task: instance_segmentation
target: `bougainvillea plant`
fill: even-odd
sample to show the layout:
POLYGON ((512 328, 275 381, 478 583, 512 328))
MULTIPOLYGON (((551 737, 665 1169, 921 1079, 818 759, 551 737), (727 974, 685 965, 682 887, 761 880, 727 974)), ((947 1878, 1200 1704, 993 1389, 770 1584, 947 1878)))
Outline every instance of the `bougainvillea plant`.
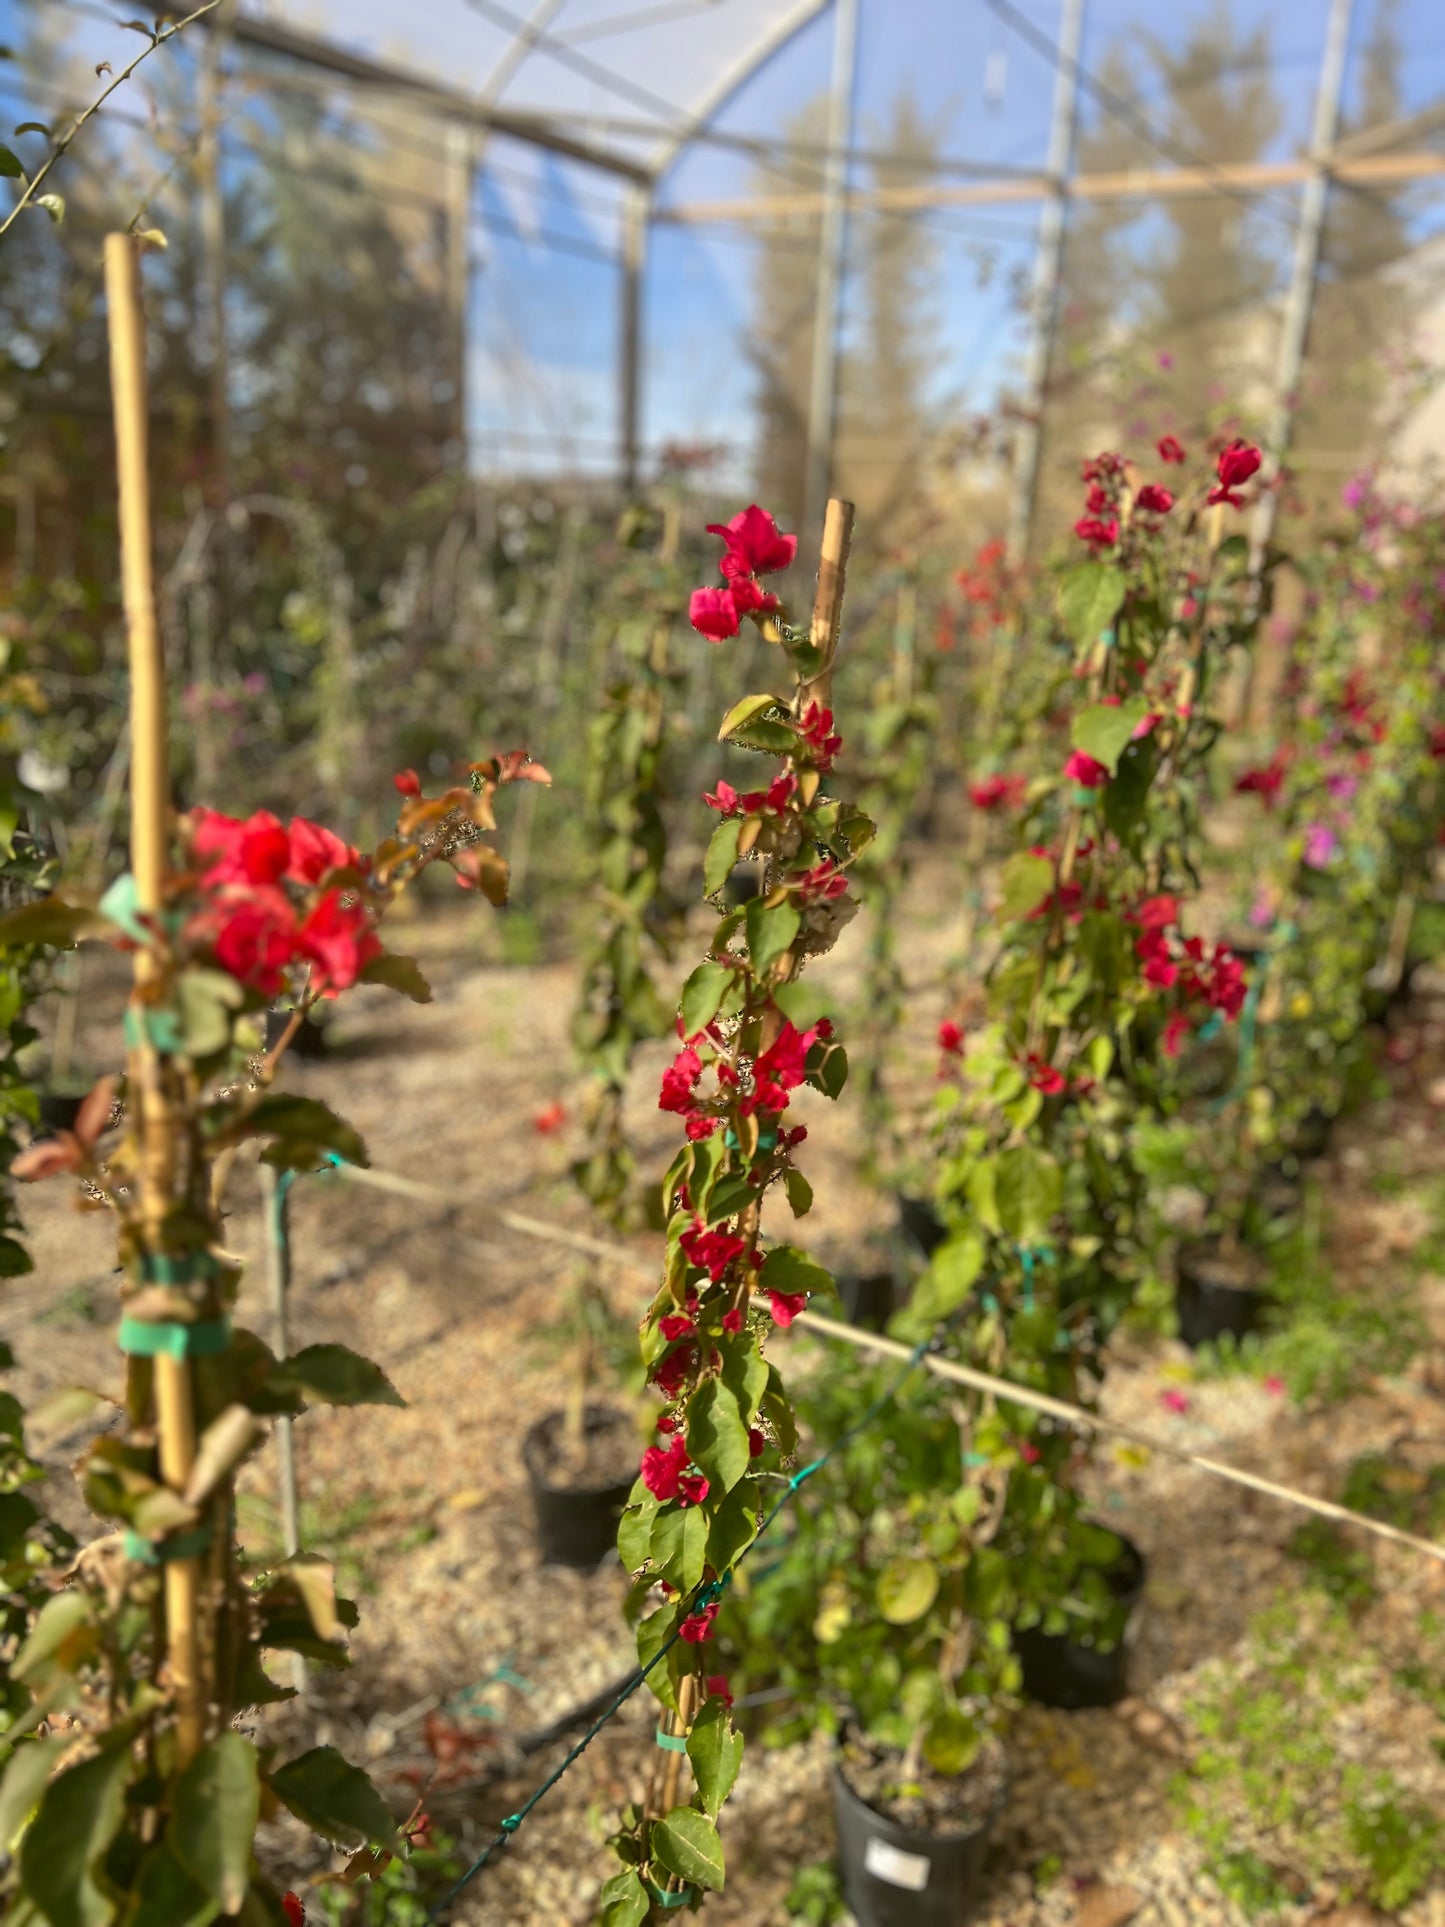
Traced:
MULTIPOLYGON (((778 1369, 763 1355, 770 1330, 789 1325, 813 1294, 831 1291, 830 1276, 792 1243, 767 1243, 761 1222, 766 1195, 781 1191, 795 1217, 807 1213, 813 1194, 796 1158, 807 1128, 787 1121, 794 1093, 805 1085, 836 1099, 847 1075, 846 1054, 818 994, 796 978, 805 963, 827 951, 854 910, 849 869, 874 831, 864 814, 828 793, 841 741, 827 700, 847 533, 831 559, 827 537, 813 628, 792 626, 778 598, 757 581, 792 564, 797 542, 755 505, 722 527, 724 587, 701 590, 691 600, 694 626, 720 641, 753 618, 793 676, 790 692, 748 695, 727 712, 720 738, 780 760, 763 787, 742 794, 722 780, 704 802, 719 817, 705 860, 705 893, 716 902, 739 857, 763 865, 762 889, 746 906, 724 912, 706 956, 685 982, 677 1024, 680 1049, 663 1076, 659 1107, 678 1118, 686 1140, 663 1180, 668 1252, 663 1282, 641 1326, 643 1356, 663 1404, 618 1536, 650 1685, 666 1711, 667 1740, 645 1802, 626 1810, 613 1843, 625 1866, 603 1888, 603 1919, 612 1927, 630 1927, 660 1909, 699 1904, 725 1877, 716 1816, 737 1775, 743 1742, 732 1726, 726 1683, 711 1665, 707 1648, 729 1574, 753 1538, 796 1436, 778 1369), (688 1799, 678 1791, 684 1756, 695 1787, 688 1799)), ((829 527, 847 523, 832 504, 829 527)))
POLYGON ((218 1198, 222 1161, 247 1142, 279 1169, 310 1171, 328 1154, 365 1162, 358 1134, 322 1103, 271 1088, 285 1040, 263 1055, 259 1020, 269 1000, 289 992, 298 1024, 311 1004, 368 981, 426 1000, 431 995, 415 962, 384 950, 377 925, 401 891, 438 860, 499 903, 506 895, 506 862, 485 840, 499 784, 547 777, 521 753, 471 767, 469 782, 430 799, 406 771, 396 832, 365 856, 316 823, 258 813, 244 821, 197 809, 179 822, 160 914, 141 913, 133 879, 122 878, 95 907, 55 896, 0 919, 0 945, 100 936, 137 955, 137 988, 127 1014, 128 1079, 101 1081, 70 1130, 36 1143, 14 1162, 17 1177, 78 1179, 82 1203, 113 1211, 118 1226, 120 1341, 127 1373, 115 1423, 97 1434, 77 1467, 86 1504, 114 1528, 42 1575, 47 1596, 7 1668, 23 1691, 0 1735, 7 1919, 162 1927, 232 1917, 276 1927, 301 1919, 301 1901, 278 1890, 254 1863, 257 1817, 282 1805, 332 1843, 355 1849, 353 1879, 401 1847, 402 1832, 364 1774, 327 1745, 285 1762, 234 1724, 240 1712, 292 1696, 266 1674, 264 1655, 285 1649, 340 1666, 355 1609, 335 1594, 330 1565, 305 1554, 253 1571, 233 1533, 235 1469, 267 1437, 269 1420, 313 1404, 400 1403, 382 1370, 340 1345, 320 1344, 279 1360, 258 1336, 233 1324, 242 1271, 226 1245, 218 1198), (187 1392, 194 1447, 184 1481, 164 1462, 178 1381, 187 1392))

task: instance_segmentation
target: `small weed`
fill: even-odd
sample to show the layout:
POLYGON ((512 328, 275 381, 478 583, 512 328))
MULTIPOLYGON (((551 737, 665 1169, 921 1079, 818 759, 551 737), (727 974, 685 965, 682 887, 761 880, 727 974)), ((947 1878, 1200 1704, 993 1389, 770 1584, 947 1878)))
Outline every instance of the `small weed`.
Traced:
POLYGON ((818 1861, 799 1868, 784 1900, 789 1920, 802 1923, 807 1927, 831 1927, 845 1916, 839 1876, 833 1861, 818 1861))

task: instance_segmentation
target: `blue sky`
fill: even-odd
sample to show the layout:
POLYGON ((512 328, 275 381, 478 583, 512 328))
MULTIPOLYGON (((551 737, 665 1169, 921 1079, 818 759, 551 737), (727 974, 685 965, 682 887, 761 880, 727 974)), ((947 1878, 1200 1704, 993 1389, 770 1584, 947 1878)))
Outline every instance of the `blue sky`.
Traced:
MULTIPOLYGON (((617 274, 591 255, 616 247, 618 190, 606 176, 496 140, 476 196, 473 380, 478 447, 546 464, 561 435, 569 454, 606 466, 616 426, 617 274)), ((857 142, 875 145, 892 104, 905 89, 941 127, 947 155, 999 167, 1039 166, 1046 143, 1054 70, 979 0, 862 0, 857 142)), ((647 278, 647 440, 707 440, 745 451, 752 437, 751 378, 742 344, 755 299, 755 256, 744 227, 658 225, 647 278)), ((790 0, 697 0, 696 9, 659 30, 605 32, 609 20, 635 12, 638 0, 567 0, 552 29, 577 34, 576 50, 619 75, 627 96, 536 52, 502 98, 554 110, 617 141, 628 137, 615 123, 645 119, 647 96, 691 101, 790 0)), ((1009 377, 1023 340, 1008 282, 1032 262, 1035 209, 1018 205, 944 212, 929 219, 939 243, 939 293, 945 324, 936 388, 982 407, 1009 377), (989 279, 981 285, 981 249, 988 249, 989 279)), ((325 26, 340 41, 411 63, 471 91, 484 86, 509 34, 466 0, 266 0, 281 17, 325 26)), ((1273 146, 1282 156, 1297 152, 1307 136, 1328 0, 1226 0, 1239 31, 1268 28, 1271 75, 1285 123, 1273 146)), ((833 27, 826 13, 797 35, 715 118, 719 135, 770 138, 827 85, 833 27)), ((1084 66, 1095 67, 1111 44, 1155 32, 1180 47, 1196 22, 1226 1, 1088 0, 1084 66)), ((0 41, 23 41, 27 21, 67 19, 67 46, 90 61, 135 51, 136 39, 101 20, 110 0, 87 0, 73 12, 65 0, 0 0, 0 41)), ((1445 7, 1437 0, 1396 0, 1407 112, 1445 96, 1445 7)), ((749 158, 720 142, 702 139, 687 149, 662 186, 664 204, 740 196, 751 191, 749 158)), ((1385 0, 1356 0, 1348 99, 1358 86, 1359 53, 1385 0)), ((1445 180, 1418 196, 1421 234, 1445 223, 1445 180)), ((1013 0, 1019 11, 1046 34, 1057 31, 1059 0, 1013 0)), ((525 12, 532 0, 489 0, 525 12)))

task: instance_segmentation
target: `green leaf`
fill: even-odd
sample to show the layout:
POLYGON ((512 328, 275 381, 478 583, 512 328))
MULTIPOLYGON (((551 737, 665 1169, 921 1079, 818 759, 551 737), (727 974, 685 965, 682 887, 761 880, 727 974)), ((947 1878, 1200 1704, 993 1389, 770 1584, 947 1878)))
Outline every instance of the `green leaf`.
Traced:
POLYGON ((248 1888, 253 1841, 260 1810, 260 1783, 258 1757, 254 1745, 240 1733, 227 1730, 208 1742, 176 1779, 166 1840, 182 1866, 228 1913, 236 1913, 248 1888))
POLYGON ((686 1409, 686 1437, 691 1456, 710 1482, 711 1495, 719 1501, 745 1474, 751 1460, 748 1432, 734 1395, 720 1380, 709 1378, 691 1398, 686 1409))
POLYGON ((1113 776, 1120 757, 1132 739, 1134 730, 1148 712, 1148 706, 1142 697, 1120 705, 1096 704, 1082 710, 1073 720, 1071 738, 1073 746, 1106 767, 1113 776))
POLYGON ((768 1366, 752 1339, 745 1332, 733 1338, 724 1338, 721 1342, 721 1380, 733 1393, 743 1420, 748 1423, 756 1413, 768 1385, 768 1366))
POLYGON ((334 1406, 377 1405, 407 1406, 380 1367, 340 1344, 323 1344, 308 1346, 299 1353, 279 1363, 271 1381, 273 1386, 294 1388, 313 1401, 334 1406))
POLYGON ((779 718, 788 713, 788 704, 784 699, 771 695, 752 695, 742 699, 727 712, 719 728, 717 739, 754 749, 784 753, 793 748, 797 734, 791 724, 772 717, 771 712, 778 712, 779 718))
POLYGON ((360 1135, 319 1100, 284 1092, 271 1092, 239 1113, 224 1108, 215 1113, 219 1123, 211 1139, 211 1149, 227 1147, 252 1138, 267 1137, 276 1141, 265 1155, 266 1161, 285 1169, 312 1170, 323 1162, 326 1152, 333 1151, 348 1163, 366 1165, 368 1160, 360 1135))
POLYGON ((27 179, 22 162, 7 145, 0 144, 0 177, 27 179))
POLYGON ((21 1891, 33 1901, 50 1927, 108 1927, 115 1917, 115 1904, 92 1878, 124 1818, 126 1790, 133 1770, 128 1746, 114 1745, 51 1780, 20 1846, 21 1891))
POLYGON ((726 1702, 718 1695, 709 1698, 693 1724, 687 1740, 687 1752, 706 1814, 715 1819, 737 1778, 744 1749, 743 1737, 733 1730, 726 1702))
POLYGON ((124 1927, 207 1927, 221 1914, 221 1905, 193 1878, 164 1841, 153 1848, 141 1862, 132 1889, 130 1904, 124 1918, 124 1927))
POLYGON ((379 985, 393 989, 419 1005, 433 1002, 433 993, 428 982, 415 959, 398 954, 384 953, 371 959, 360 973, 360 982, 379 985))
POLYGON ((630 1501, 621 1518, 618 1535, 618 1550, 625 1572, 634 1572, 642 1567, 648 1556, 653 1525, 659 1510, 658 1502, 639 1479, 634 1486, 630 1501))
POLYGON ((711 836, 704 864, 704 895, 712 896, 722 889, 737 860, 737 850, 742 827, 742 818, 732 817, 721 822, 711 836))
POLYGON ((732 969, 724 963, 709 960, 698 966, 687 979, 682 992, 680 1009, 684 1038, 691 1038, 704 1029, 715 1017, 732 979, 732 969))
POLYGON ((837 995, 811 980, 805 979, 783 985, 773 992, 773 1001, 798 1030, 803 1031, 813 1027, 837 1005, 837 995))
POLYGON ((806 1214, 812 1206, 814 1194, 810 1183, 802 1173, 789 1167, 783 1174, 783 1183, 790 1207, 795 1218, 806 1214))
POLYGON ((676 1697, 664 1663, 652 1664, 677 1629, 681 1615, 681 1601, 667 1602, 637 1625, 636 1638, 639 1665, 647 1671, 648 1684, 656 1697, 671 1710, 677 1711, 676 1697))
POLYGON ((1005 1232, 1021 1243, 1035 1243, 1043 1238, 1062 1201, 1062 1172, 1053 1158, 1024 1144, 1004 1150, 998 1157, 995 1185, 995 1197, 999 1218, 1005 1232))
POLYGON ((780 1452, 785 1458, 791 1456, 797 1445, 797 1430, 791 1404, 777 1367, 769 1364, 769 1386, 763 1402, 763 1411, 770 1424, 780 1452))
POLYGON ((938 1594, 940 1579, 937 1566, 929 1559, 901 1556, 889 1561, 879 1573, 874 1590, 880 1614, 892 1625, 907 1625, 920 1618, 929 1610, 938 1594))
POLYGON ((0 948, 19 948, 33 946, 68 948, 84 938, 112 934, 115 926, 95 909, 70 903, 58 895, 16 908, 0 918, 0 948))
POLYGON ((43 1605, 26 1640, 9 1667, 15 1678, 28 1679, 53 1662, 65 1668, 72 1659, 93 1649, 94 1641, 93 1604, 88 1595, 78 1591, 57 1593, 43 1605))
POLYGON ((652 1855, 663 1867, 694 1885, 720 1892, 724 1884, 724 1864, 721 1843, 715 1826, 707 1816, 691 1805, 675 1809, 664 1818, 653 1823, 649 1836, 652 1855))
POLYGON ((784 1243, 773 1248, 766 1254, 760 1276, 763 1289, 795 1293, 803 1292, 830 1296, 837 1295, 833 1277, 804 1251, 784 1243))
POLYGON ((701 1582, 708 1539, 708 1521, 700 1506, 669 1508, 658 1513, 652 1530, 650 1554, 659 1574, 680 1592, 689 1593, 701 1582))
POLYGON ((983 1268, 985 1257, 984 1243, 976 1232, 967 1231, 947 1238, 933 1253, 927 1273, 915 1291, 910 1309, 920 1312, 931 1325, 949 1317, 965 1303, 983 1268))
POLYGON ((243 1005, 245 998, 244 988, 225 972, 195 967, 178 973, 177 992, 186 1054, 195 1059, 208 1057, 227 1048, 231 1039, 231 1015, 243 1005))
POLYGON ((34 1262, 29 1252, 15 1239, 8 1236, 0 1236, 0 1278, 16 1277, 29 1274, 34 1270, 34 1262))
POLYGON ((13 1853, 17 1841, 39 1804, 50 1775, 72 1742, 66 1737, 29 1740, 17 1746, 0 1779, 0 1853, 13 1853))
POLYGON ((1055 867, 1050 859, 1020 851, 1006 861, 1001 870, 1001 895, 998 914, 1001 922, 1012 922, 1024 918, 1040 907, 1054 889, 1055 867))
POLYGON ((1124 575, 1118 567, 1099 561, 1087 561, 1069 570, 1060 584, 1058 603, 1060 617, 1067 633, 1080 646, 1095 642, 1116 617, 1124 602, 1126 590, 1124 575))
POLYGON ((745 914, 748 954, 754 970, 759 975, 766 975, 777 961, 786 953, 796 937, 801 925, 800 914, 789 901, 767 908, 763 898, 754 898, 747 904, 745 914))
POLYGON ((632 1869, 625 1869, 606 1880, 599 1893, 599 1927, 642 1927, 651 1910, 650 1900, 637 1872, 632 1869))
POLYGON ((364 1844, 385 1847, 395 1846, 395 1825, 387 1806, 365 1773, 348 1763, 333 1746, 315 1748, 269 1774, 268 1783, 278 1799, 305 1825, 334 1844, 354 1849, 364 1844))
POLYGON ((963 1713, 956 1705, 947 1705, 931 1720, 925 1732, 923 1751, 928 1764, 937 1772, 950 1777, 964 1773, 977 1757, 982 1743, 983 1731, 979 1722, 963 1713))
POLYGON ((827 1048, 816 1074, 810 1079, 824 1096, 836 1102, 846 1084, 849 1068, 847 1055, 842 1046, 834 1044, 827 1048))
POLYGON ((708 1544, 708 1559, 718 1572, 729 1570, 745 1547, 756 1537, 758 1528, 758 1503, 756 1485, 744 1479, 732 1489, 713 1513, 708 1544))

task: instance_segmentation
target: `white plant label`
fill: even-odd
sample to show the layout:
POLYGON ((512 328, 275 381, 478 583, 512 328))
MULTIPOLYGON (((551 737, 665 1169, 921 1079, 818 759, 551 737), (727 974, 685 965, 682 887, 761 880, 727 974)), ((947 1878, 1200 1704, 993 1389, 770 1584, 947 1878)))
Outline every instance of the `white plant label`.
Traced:
POLYGON ((887 1884, 913 1892, 922 1892, 927 1887, 932 1862, 927 1857, 902 1851, 873 1836, 866 1843, 864 1859, 865 1870, 887 1884))

